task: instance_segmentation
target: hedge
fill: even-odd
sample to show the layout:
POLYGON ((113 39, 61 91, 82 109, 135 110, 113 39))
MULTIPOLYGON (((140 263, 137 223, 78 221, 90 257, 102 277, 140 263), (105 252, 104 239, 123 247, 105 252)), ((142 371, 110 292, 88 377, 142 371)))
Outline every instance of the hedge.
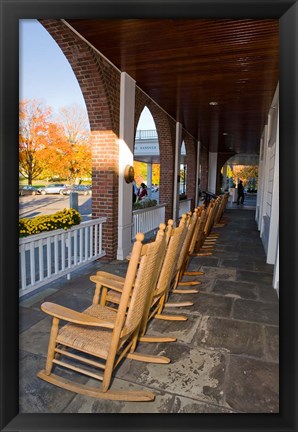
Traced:
POLYGON ((133 210, 137 210, 146 208, 155 206, 157 205, 157 201, 156 200, 152 200, 148 198, 145 198, 140 201, 133 204, 133 210))
POLYGON ((66 230, 72 227, 72 226, 80 224, 81 220, 81 216, 77 210, 71 208, 67 209, 62 210, 51 215, 46 215, 38 216, 31 219, 25 218, 19 219, 19 237, 26 237, 30 235, 37 234, 42 232, 55 230, 60 229, 64 229, 66 230))

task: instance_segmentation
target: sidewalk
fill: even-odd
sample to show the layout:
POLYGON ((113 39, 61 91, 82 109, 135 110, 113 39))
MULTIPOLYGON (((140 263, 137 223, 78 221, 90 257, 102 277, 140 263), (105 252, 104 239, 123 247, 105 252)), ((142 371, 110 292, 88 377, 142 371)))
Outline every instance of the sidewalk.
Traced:
MULTIPOLYGON (((230 222, 219 230, 221 234, 212 257, 192 257, 189 270, 202 270, 206 273, 200 279, 199 294, 171 296, 171 302, 189 300, 194 302, 194 306, 186 308, 168 309, 167 313, 188 315, 188 321, 182 322, 152 320, 147 333, 154 335, 162 334, 177 337, 177 343, 139 344, 137 351, 168 356, 172 362, 164 365, 142 363, 126 359, 115 372, 112 389, 149 389, 157 394, 154 402, 138 403, 97 400, 60 389, 37 378, 36 374, 45 364, 51 319, 40 311, 40 305, 45 299, 80 311, 91 304, 95 284, 89 281, 89 276, 100 269, 125 276, 127 263, 119 261, 99 261, 72 275, 70 282, 63 278, 45 287, 38 293, 22 300, 20 304, 20 413, 277 413, 279 409, 279 307, 277 295, 272 286, 273 266, 265 264, 265 255, 254 218, 255 211, 247 209, 226 209, 225 216, 230 222)), ((81 382, 88 382, 87 378, 81 376, 81 382)))

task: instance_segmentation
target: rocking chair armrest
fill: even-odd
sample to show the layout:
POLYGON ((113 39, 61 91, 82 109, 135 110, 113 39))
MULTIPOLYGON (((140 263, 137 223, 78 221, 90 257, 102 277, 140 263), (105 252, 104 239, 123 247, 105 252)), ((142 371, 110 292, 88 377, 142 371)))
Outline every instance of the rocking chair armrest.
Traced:
POLYGON ((125 277, 124 277, 103 271, 99 271, 93 276, 100 278, 104 278, 109 279, 109 278, 118 282, 123 283, 125 282, 125 277))
POLYGON ((90 279, 93 282, 98 283, 107 288, 109 288, 118 292, 122 293, 125 279, 123 282, 120 282, 111 278, 104 277, 98 276, 94 275, 96 276, 91 276, 90 279))
POLYGON ((44 302, 41 306, 41 310, 51 316, 70 322, 77 324, 86 325, 96 327, 100 327, 112 329, 114 328, 114 323, 106 321, 101 320, 95 317, 85 314, 82 312, 78 312, 60 305, 55 304, 50 302, 44 302))

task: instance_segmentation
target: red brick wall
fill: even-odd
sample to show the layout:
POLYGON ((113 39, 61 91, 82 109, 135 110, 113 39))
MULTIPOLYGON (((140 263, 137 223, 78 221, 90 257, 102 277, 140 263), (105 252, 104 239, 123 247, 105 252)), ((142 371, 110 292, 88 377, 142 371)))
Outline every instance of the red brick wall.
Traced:
POLYGON ((160 156, 160 176, 159 199, 159 203, 166 203, 166 221, 173 217, 173 203, 174 157, 176 122, 170 117, 141 90, 136 86, 135 126, 136 129, 140 116, 145 106, 149 109, 155 122, 158 137, 160 156))

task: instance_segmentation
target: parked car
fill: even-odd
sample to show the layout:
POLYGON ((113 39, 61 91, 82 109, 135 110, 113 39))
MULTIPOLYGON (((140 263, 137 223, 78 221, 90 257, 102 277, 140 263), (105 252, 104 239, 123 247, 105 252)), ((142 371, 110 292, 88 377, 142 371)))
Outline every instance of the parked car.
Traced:
POLYGON ((86 195, 91 195, 92 193, 92 189, 90 185, 73 185, 75 186, 70 186, 63 190, 63 194, 65 194, 69 195, 71 191, 72 192, 75 192, 86 195))
POLYGON ((56 183, 54 184, 50 184, 47 186, 38 189, 39 193, 43 194, 41 195, 50 194, 63 194, 63 191, 68 187, 64 184, 60 183, 56 183))
POLYGON ((28 185, 22 186, 24 187, 19 188, 19 196, 32 195, 36 195, 38 192, 37 188, 33 187, 35 186, 28 185))

